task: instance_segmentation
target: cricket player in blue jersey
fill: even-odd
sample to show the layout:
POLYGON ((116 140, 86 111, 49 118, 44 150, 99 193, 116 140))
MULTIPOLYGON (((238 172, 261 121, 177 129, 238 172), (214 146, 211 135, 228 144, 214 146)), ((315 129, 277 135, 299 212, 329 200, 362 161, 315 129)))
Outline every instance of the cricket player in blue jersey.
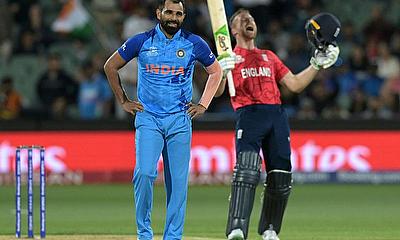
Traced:
POLYGON ((152 30, 131 37, 108 59, 104 67, 107 77, 115 95, 125 111, 136 115, 135 121, 136 133, 135 139, 136 149, 136 164, 133 178, 138 240, 153 240, 153 232, 151 226, 151 214, 153 198, 153 184, 157 174, 157 164, 161 153, 164 161, 166 196, 166 220, 163 239, 168 240, 182 239, 187 197, 191 139, 192 130, 191 119, 201 115, 206 111, 217 90, 222 77, 221 67, 207 44, 198 36, 180 28, 185 17, 185 5, 184 0, 162 0, 156 12, 159 23, 152 30), (128 98, 121 84, 117 71, 136 56, 138 62, 138 101, 133 101, 128 98), (199 103, 192 103, 192 78, 196 61, 200 62, 205 68, 209 77, 199 103))

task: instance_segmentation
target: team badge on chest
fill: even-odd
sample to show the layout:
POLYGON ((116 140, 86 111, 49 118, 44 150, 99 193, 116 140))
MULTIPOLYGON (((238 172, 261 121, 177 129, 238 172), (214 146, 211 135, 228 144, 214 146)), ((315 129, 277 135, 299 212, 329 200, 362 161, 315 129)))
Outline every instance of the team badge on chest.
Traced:
POLYGON ((178 58, 183 58, 185 55, 185 51, 182 49, 178 49, 180 50, 177 50, 176 54, 178 58))
POLYGON ((240 55, 236 54, 235 57, 235 63, 237 64, 241 63, 245 61, 245 58, 240 55))
POLYGON ((269 61, 267 55, 266 54, 262 54, 262 59, 267 62, 269 61))

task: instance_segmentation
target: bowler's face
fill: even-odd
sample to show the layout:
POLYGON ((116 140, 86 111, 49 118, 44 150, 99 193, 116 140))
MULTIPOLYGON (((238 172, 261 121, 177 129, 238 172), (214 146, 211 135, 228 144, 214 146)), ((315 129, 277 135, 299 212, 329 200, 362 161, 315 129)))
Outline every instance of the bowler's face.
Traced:
POLYGON ((160 22, 161 26, 168 34, 173 35, 179 30, 182 24, 185 17, 184 9, 182 3, 173 3, 172 1, 168 0, 165 3, 164 8, 161 10, 157 9, 157 17, 160 22))

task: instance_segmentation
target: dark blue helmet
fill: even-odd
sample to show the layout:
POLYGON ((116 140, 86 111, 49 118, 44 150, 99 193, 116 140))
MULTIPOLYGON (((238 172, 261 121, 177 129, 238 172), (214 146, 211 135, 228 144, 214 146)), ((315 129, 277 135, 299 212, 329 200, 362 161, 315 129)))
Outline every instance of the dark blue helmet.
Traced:
POLYGON ((310 43, 317 49, 323 51, 331 44, 336 46, 336 40, 340 32, 341 24, 337 17, 332 14, 328 13, 319 13, 308 20, 305 26, 307 38, 310 43))

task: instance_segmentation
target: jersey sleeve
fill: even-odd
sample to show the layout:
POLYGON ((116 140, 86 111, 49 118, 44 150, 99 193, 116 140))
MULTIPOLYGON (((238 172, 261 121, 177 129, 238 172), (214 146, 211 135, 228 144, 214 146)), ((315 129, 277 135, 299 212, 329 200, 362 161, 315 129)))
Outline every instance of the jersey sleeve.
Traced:
POLYGON ((284 76, 290 71, 288 67, 280 60, 278 56, 273 53, 274 52, 269 51, 269 52, 273 57, 274 61, 275 73, 275 78, 277 82, 281 81, 284 76))
POLYGON ((215 59, 216 59, 209 46, 208 45, 202 38, 198 37, 198 39, 195 44, 194 49, 194 53, 197 61, 198 60, 203 66, 207 67, 214 63, 215 59))
POLYGON ((119 49, 118 47, 118 52, 123 59, 127 62, 138 56, 139 53, 142 46, 144 42, 147 38, 146 33, 142 33, 134 36, 130 38, 124 43, 122 45, 119 49))

